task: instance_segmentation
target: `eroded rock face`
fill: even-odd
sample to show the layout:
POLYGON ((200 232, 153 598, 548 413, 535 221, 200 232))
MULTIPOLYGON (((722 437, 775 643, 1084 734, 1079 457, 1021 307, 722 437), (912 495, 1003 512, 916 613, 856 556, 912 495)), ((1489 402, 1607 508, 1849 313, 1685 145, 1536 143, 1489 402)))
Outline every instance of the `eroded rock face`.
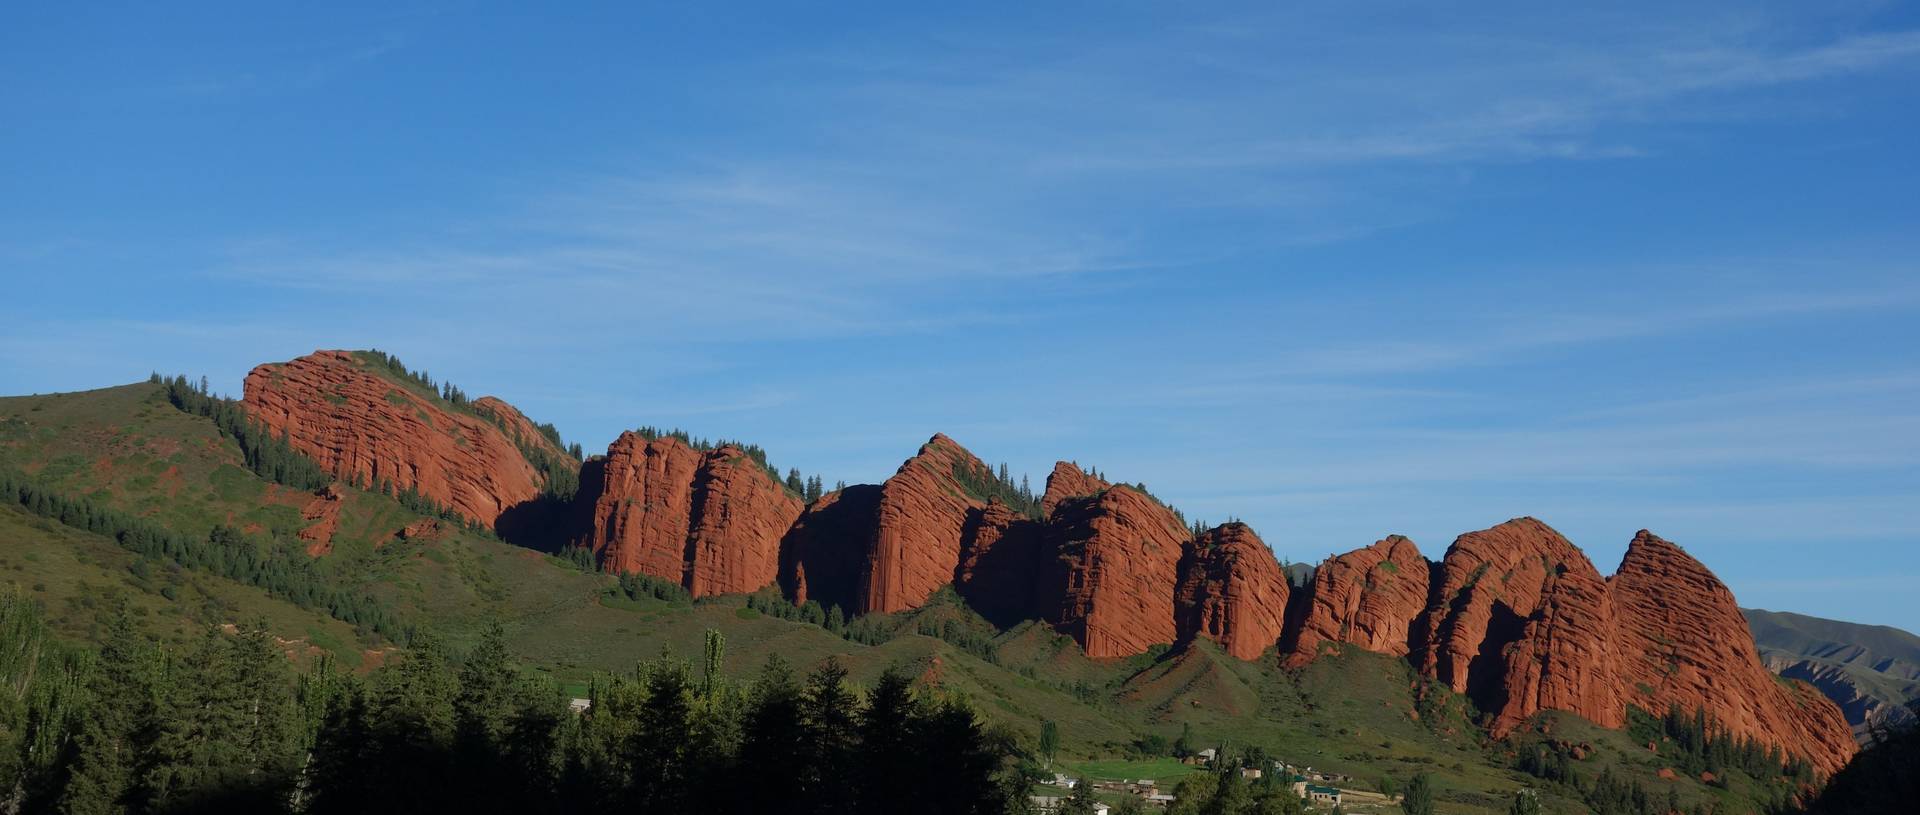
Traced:
POLYGON ((1059 500, 1054 509, 1046 530, 1048 548, 1058 554, 1045 590, 1056 599, 1051 623, 1080 642, 1088 655, 1097 658, 1123 657, 1141 653, 1154 645, 1176 640, 1173 605, 1180 560, 1190 535, 1174 514, 1152 498, 1125 486, 1116 486, 1094 495, 1059 500))
POLYGON ((441 408, 439 403, 362 365, 349 351, 319 351, 289 362, 257 366, 245 379, 243 402, 252 415, 336 477, 375 486, 386 480, 397 490, 410 489, 465 516, 492 526, 505 510, 539 495, 538 474, 501 430, 486 420, 441 408))
POLYGON ((1287 663, 1298 667, 1337 644, 1351 644, 1363 650, 1400 656, 1409 654, 1413 646, 1413 636, 1428 604, 1430 564, 1409 538, 1393 535, 1360 549, 1327 560, 1314 571, 1313 581, 1307 589, 1311 598, 1300 620, 1290 628, 1287 663))
POLYGON ((936 434, 880 488, 874 529, 861 578, 859 611, 885 613, 918 607, 936 590, 952 582, 960 559, 961 540, 972 512, 985 508, 986 502, 968 494, 955 472, 962 469, 991 478, 991 472, 983 462, 947 436, 936 434))
POLYGON ((1488 529, 1459 536, 1446 554, 1425 623, 1424 650, 1415 664, 1456 692, 1469 694, 1485 712, 1501 709, 1506 649, 1521 639, 1529 621, 1564 575, 1574 573, 1577 579, 1601 582, 1598 573, 1584 554, 1552 528, 1532 518, 1518 518, 1488 529))
POLYGON ((704 456, 671 436, 650 440, 628 431, 610 445, 600 471, 601 487, 594 500, 588 543, 605 570, 620 573, 634 572, 681 583, 693 517, 693 483, 704 456))
POLYGON ((961 557, 954 579, 955 588, 980 615, 1004 629, 1023 620, 1045 617, 1049 607, 1040 600, 1043 579, 1051 559, 1051 552, 1045 548, 1044 524, 997 501, 992 501, 984 508, 973 512, 963 530, 961 557))
POLYGON ((1276 645, 1283 630, 1288 598, 1288 583, 1270 548, 1245 524, 1233 523, 1214 528, 1193 541, 1178 566, 1179 578, 1175 596, 1176 626, 1179 638, 1207 637, 1221 644, 1230 655, 1245 660, 1257 659, 1266 649, 1276 645))
POLYGON ((628 431, 611 445, 605 458, 590 464, 582 486, 594 488, 586 542, 609 571, 641 573, 682 584, 695 596, 753 591, 774 582, 780 569, 780 542, 802 510, 801 504, 740 449, 728 446, 701 452, 670 436, 650 440, 628 431))
POLYGON ((810 504, 787 533, 781 549, 779 581, 784 593, 797 605, 812 601, 827 607, 838 607, 844 610, 857 608, 862 571, 866 562, 866 542, 871 539, 882 489, 876 485, 854 485, 825 495, 810 504))
POLYGON ((344 495, 338 486, 330 484, 315 493, 302 509, 301 514, 306 525, 297 534, 300 539, 307 542, 305 550, 309 556, 318 557, 331 553, 332 539, 339 526, 339 515, 344 495))
POLYGON ((709 453, 696 475, 690 547, 692 554, 684 584, 695 597, 715 594, 748 593, 775 582, 779 570, 781 541, 803 509, 802 502, 784 489, 764 468, 737 448, 723 446, 709 453))
POLYGON ((1042 511, 1050 516, 1057 505, 1066 499, 1096 495, 1110 486, 1107 482, 1088 473, 1075 463, 1060 460, 1055 465, 1047 480, 1042 502, 1042 511))
POLYGON ((1551 528, 1529 517, 1457 538, 1440 565, 1428 571, 1408 540, 1392 538, 1328 561, 1316 574, 1304 619, 1290 624, 1289 663, 1300 665, 1335 642, 1391 654, 1406 653, 1423 674, 1475 700, 1495 737, 1509 733, 1543 710, 1567 710, 1608 728, 1624 726, 1629 704, 1660 715, 1675 703, 1685 710, 1701 709, 1739 738, 1750 737, 1808 759, 1824 773, 1842 767, 1856 748, 1840 709, 1806 684, 1775 681, 1760 661, 1745 621, 1727 588, 1683 550, 1644 531, 1636 537, 1614 578, 1602 578, 1582 552, 1551 528), (1409 613, 1413 599, 1425 594, 1425 611, 1409 613), (1392 584, 1380 579, 1386 563, 1394 563, 1392 584))
POLYGON ((1675 545, 1643 530, 1635 537, 1610 584, 1619 628, 1615 651, 1624 698, 1650 711, 1663 712, 1675 702, 1685 709, 1702 708, 1737 737, 1752 737, 1808 758, 1823 773, 1833 773, 1858 750, 1839 706, 1803 682, 1775 679, 1760 661, 1751 632, 1730 591, 1704 566, 1675 545))

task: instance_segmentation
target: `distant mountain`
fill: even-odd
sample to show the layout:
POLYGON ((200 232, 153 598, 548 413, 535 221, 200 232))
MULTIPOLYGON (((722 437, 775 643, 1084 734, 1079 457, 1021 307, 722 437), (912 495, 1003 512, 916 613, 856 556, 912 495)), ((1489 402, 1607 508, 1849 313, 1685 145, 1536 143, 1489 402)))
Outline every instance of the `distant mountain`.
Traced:
POLYGON ((1859 742, 1869 743, 1874 728, 1904 725, 1917 720, 1908 703, 1920 699, 1920 636, 1889 626, 1864 625, 1783 612, 1743 608, 1764 663, 1778 675, 1812 683, 1842 708, 1859 742))

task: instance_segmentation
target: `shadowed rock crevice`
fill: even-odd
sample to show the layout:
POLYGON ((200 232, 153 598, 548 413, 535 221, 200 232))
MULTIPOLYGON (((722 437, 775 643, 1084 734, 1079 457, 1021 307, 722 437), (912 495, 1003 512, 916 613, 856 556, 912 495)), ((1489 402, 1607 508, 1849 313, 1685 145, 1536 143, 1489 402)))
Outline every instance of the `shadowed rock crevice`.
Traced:
POLYGON ((1502 602, 1493 603, 1485 637, 1467 667, 1467 695, 1480 711, 1495 712, 1505 710, 1509 700, 1509 692, 1505 682, 1508 674, 1508 652, 1521 638, 1526 628, 1526 620, 1502 602))

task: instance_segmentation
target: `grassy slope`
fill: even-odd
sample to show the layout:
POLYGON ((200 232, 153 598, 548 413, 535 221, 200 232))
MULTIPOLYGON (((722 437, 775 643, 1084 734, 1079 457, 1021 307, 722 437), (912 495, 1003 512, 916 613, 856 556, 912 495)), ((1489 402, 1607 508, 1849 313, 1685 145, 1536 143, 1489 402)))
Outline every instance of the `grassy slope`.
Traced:
MULTIPOLYGON (((865 684, 888 665, 902 665, 972 699, 983 715, 1033 739, 1043 718, 1059 723, 1065 761, 1112 758, 1149 731, 1171 740, 1190 725, 1197 745, 1263 746, 1274 757, 1355 776, 1363 788, 1388 775, 1403 780, 1419 770, 1435 773, 1444 812, 1502 811, 1512 790, 1536 783, 1508 769, 1508 745, 1486 745, 1457 698, 1417 716, 1416 680, 1405 661, 1362 652, 1329 656, 1294 674, 1279 669, 1272 658, 1242 663, 1207 645, 1107 662, 1089 660, 1070 639, 1031 622, 997 634, 988 648, 966 649, 911 631, 945 622, 976 631, 985 624, 951 597, 927 608, 890 616, 882 622, 900 634, 879 646, 858 645, 810 624, 780 620, 750 611, 740 596, 679 603, 618 598, 607 576, 582 573, 553 558, 487 537, 452 531, 423 540, 398 541, 393 533, 419 517, 381 496, 348 489, 332 553, 320 561, 337 579, 376 595, 461 649, 489 616, 507 623, 514 645, 533 667, 576 689, 596 671, 624 671, 665 651, 688 658, 699 653, 704 630, 719 629, 727 638, 729 675, 745 679, 772 653, 804 669, 835 655, 865 684)), ((264 482, 242 467, 238 450, 205 420, 177 412, 155 386, 133 385, 75 394, 0 399, 0 462, 33 472, 66 493, 83 494, 197 534, 217 523, 239 524, 262 534, 297 532, 306 495, 264 482)), ((134 557, 111 543, 8 508, 0 514, 0 578, 35 588, 69 636, 91 636, 102 597, 121 586, 157 632, 186 637, 203 624, 264 617, 282 638, 319 643, 353 665, 362 651, 391 645, 356 636, 348 626, 222 579, 149 567, 146 579, 134 574, 134 557), (173 599, 159 592, 173 583, 173 599)), ((1650 782, 1657 767, 1631 761, 1635 748, 1624 735, 1561 717, 1555 737, 1575 732, 1597 750, 1578 770, 1591 779, 1602 761, 1615 761, 1650 782)), ((1090 773, 1139 773, 1136 765, 1069 763, 1090 773)), ((1711 793, 1695 781, 1676 782, 1688 801, 1711 793)))

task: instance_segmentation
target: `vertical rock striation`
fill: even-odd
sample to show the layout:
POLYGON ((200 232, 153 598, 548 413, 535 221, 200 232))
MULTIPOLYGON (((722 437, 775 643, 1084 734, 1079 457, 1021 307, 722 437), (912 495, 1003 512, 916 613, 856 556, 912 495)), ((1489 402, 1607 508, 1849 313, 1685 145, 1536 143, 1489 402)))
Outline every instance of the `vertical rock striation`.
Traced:
POLYGON ((1182 641, 1204 636, 1221 644, 1232 656, 1245 660, 1257 659, 1268 648, 1276 646, 1283 629, 1288 598, 1287 580, 1270 548, 1246 524, 1230 523, 1206 532, 1191 544, 1178 566, 1179 578, 1175 594, 1176 630, 1182 641))

